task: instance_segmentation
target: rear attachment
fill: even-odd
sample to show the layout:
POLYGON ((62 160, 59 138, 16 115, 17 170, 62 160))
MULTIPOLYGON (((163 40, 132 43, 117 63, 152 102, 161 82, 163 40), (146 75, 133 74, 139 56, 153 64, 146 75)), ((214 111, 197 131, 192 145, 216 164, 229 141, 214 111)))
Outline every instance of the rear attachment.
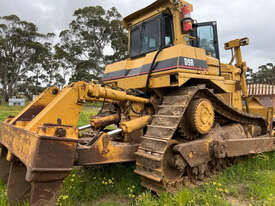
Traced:
POLYGON ((91 165, 121 162, 135 161, 135 157, 134 153, 137 149, 139 141, 132 141, 132 137, 140 137, 143 133, 143 128, 147 125, 152 116, 143 116, 131 121, 125 121, 118 130, 109 132, 105 132, 104 128, 111 124, 117 124, 120 120, 120 115, 111 110, 109 116, 94 118, 89 126, 82 127, 81 130, 91 127, 93 135, 79 139, 79 130, 77 126, 83 103, 97 101, 102 101, 119 105, 123 105, 127 101, 145 104, 150 104, 149 99, 144 98, 131 95, 124 91, 120 91, 92 83, 80 82, 73 83, 65 88, 60 92, 56 87, 48 88, 35 100, 24 109, 17 116, 9 118, 1 124, 0 144, 1 148, 0 168, 0 180, 7 184, 9 202, 12 204, 20 203, 30 198, 30 204, 33 206, 55 205, 58 194, 62 186, 64 180, 73 169, 74 165, 88 166, 91 165), (118 141, 113 141, 118 137, 118 141), (124 139, 122 133, 125 135, 124 139))
MULTIPOLYGON (((1 161, 1 180, 7 181, 7 175, 9 174, 7 185, 8 189, 8 196, 9 200, 12 204, 26 200, 31 196, 31 205, 45 205, 48 201, 49 205, 54 205, 60 188, 61 188, 63 180, 64 180, 73 168, 76 153, 77 141, 71 138, 58 137, 42 135, 43 134, 38 135, 13 126, 3 122, 2 126, 0 139, 3 150, 1 161), (9 153, 5 155, 6 148, 9 148, 9 153), (4 158, 8 158, 10 162, 9 162, 4 158), (9 167, 11 169, 7 172, 9 167)), ((39 131, 55 130, 61 133, 62 125, 56 127, 51 126, 39 128, 39 131)))

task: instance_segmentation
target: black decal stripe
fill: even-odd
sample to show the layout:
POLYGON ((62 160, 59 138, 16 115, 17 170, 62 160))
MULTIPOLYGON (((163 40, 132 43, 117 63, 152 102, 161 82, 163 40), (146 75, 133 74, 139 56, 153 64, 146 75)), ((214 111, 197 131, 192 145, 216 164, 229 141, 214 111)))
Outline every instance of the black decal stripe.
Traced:
MULTIPOLYGON (((104 74, 103 80, 105 81, 110 80, 122 78, 135 76, 139 75, 146 74, 149 72, 151 65, 152 64, 146 64, 141 67, 127 70, 121 70, 104 74)), ((172 67, 177 68, 178 58, 177 56, 176 58, 174 58, 162 61, 155 63, 157 64, 155 69, 153 72, 159 71, 160 70, 164 70, 168 67, 172 67)))
MULTIPOLYGON (((175 57, 177 58, 173 58, 155 63, 157 64, 155 69, 154 69, 153 73, 172 69, 179 68, 194 70, 207 70, 208 66, 206 61, 190 58, 184 57, 175 57), (185 63, 184 58, 190 59, 194 61, 194 66, 185 65, 185 63)), ((141 67, 127 70, 121 70, 104 74, 103 79, 103 81, 108 81, 118 79, 131 77, 140 75, 144 75, 148 73, 150 69, 151 65, 152 64, 146 64, 142 66, 141 67)))
MULTIPOLYGON (((170 59, 158 62, 156 62, 156 67, 154 71, 157 70, 169 67, 174 67, 178 65, 178 57, 174 58, 172 58, 170 59)), ((150 65, 151 67, 151 64, 150 65)))

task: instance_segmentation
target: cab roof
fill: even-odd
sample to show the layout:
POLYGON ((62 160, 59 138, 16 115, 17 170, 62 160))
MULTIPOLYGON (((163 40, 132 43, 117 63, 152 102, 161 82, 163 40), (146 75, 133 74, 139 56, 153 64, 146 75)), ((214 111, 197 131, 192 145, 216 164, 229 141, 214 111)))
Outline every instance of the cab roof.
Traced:
POLYGON ((149 17, 151 17, 161 12, 167 8, 172 6, 175 4, 181 4, 188 5, 190 8, 192 12, 193 10, 193 6, 189 3, 182 0, 157 0, 150 5, 129 15, 123 19, 123 26, 127 29, 133 25, 137 23, 136 22, 134 23, 132 22, 139 20, 141 21, 145 18, 143 17, 149 14, 149 17))

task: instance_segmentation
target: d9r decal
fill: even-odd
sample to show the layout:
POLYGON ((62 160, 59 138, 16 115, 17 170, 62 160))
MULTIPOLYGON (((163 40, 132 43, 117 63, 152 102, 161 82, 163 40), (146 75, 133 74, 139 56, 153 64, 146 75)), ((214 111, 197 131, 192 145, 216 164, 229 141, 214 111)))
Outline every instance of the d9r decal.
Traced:
POLYGON ((194 60, 189 58, 184 58, 184 65, 187 66, 194 67, 195 65, 194 64, 194 60))

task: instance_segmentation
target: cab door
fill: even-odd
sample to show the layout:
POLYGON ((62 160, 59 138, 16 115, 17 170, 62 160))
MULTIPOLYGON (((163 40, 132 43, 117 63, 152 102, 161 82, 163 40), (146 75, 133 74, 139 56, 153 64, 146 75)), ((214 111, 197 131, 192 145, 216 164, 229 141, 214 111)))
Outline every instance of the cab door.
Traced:
POLYGON ((192 41, 192 46, 200 48, 205 49, 207 55, 211 54, 210 55, 215 58, 220 59, 219 48, 218 40, 217 27, 217 23, 215 21, 211 22, 197 23, 193 24, 193 29, 192 36, 196 38, 196 39, 192 41))

